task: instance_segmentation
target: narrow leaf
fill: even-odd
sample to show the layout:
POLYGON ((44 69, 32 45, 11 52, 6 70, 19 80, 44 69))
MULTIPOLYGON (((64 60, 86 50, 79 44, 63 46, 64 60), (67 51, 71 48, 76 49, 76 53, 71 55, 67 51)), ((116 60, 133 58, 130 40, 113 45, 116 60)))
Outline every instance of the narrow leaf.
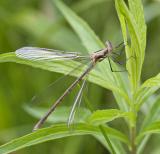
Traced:
POLYGON ((152 123, 157 120, 160 119, 160 96, 156 98, 154 99, 156 100, 152 101, 152 104, 154 104, 150 107, 148 112, 146 116, 145 115, 145 119, 144 119, 141 127, 141 131, 151 123, 152 123))
MULTIPOLYGON (((0 152, 1 154, 5 154, 10 153, 23 148, 40 143, 55 139, 59 138, 68 137, 66 136, 85 135, 87 134, 101 136, 101 132, 100 132, 99 128, 91 125, 83 124, 77 124, 72 127, 74 127, 74 131, 71 131, 67 126, 63 124, 58 124, 60 125, 55 125, 51 127, 43 129, 37 131, 27 135, 11 141, 1 146, 0 147, 0 152)), ((125 135, 114 129, 107 127, 105 127, 105 130, 109 136, 119 139, 124 142, 128 143, 128 140, 125 135)))
POLYGON ((137 28, 140 33, 138 37, 140 38, 140 44, 142 49, 141 52, 141 58, 145 59, 144 58, 144 54, 146 45, 146 26, 145 21, 143 8, 142 1, 140 0, 129 0, 129 8, 135 20, 137 27, 137 28))
POLYGON ((160 72, 159 74, 154 77, 153 77, 149 79, 143 83, 142 88, 147 87, 159 86, 158 87, 160 86, 160 72))
MULTIPOLYGON (((82 67, 82 64, 76 61, 39 61, 32 61, 24 59, 19 59, 21 58, 16 57, 15 53, 8 53, 4 54, 0 54, 0 63, 5 62, 13 62, 28 65, 36 68, 40 68, 46 70, 61 73, 66 74, 70 72, 71 77, 72 76, 79 77, 79 76, 86 67, 84 64, 82 67)), ((94 69, 90 72, 88 80, 93 83, 94 83, 103 87, 111 90, 117 93, 121 96, 126 100, 128 100, 128 97, 125 92, 115 85, 113 85, 108 81, 106 80, 106 76, 104 76, 102 72, 100 72, 95 69, 94 69)))
POLYGON ((156 91, 160 88, 160 74, 158 74, 158 75, 147 80, 143 83, 137 92, 135 96, 136 96, 137 100, 137 110, 139 110, 139 109, 146 100, 156 91))
POLYGON ((64 16, 70 24, 80 38, 84 45, 88 50, 90 52, 98 50, 104 47, 103 43, 102 43, 92 30, 90 28, 87 23, 86 23, 71 10, 64 4, 59 0, 54 0, 54 2, 56 5, 60 10, 63 14, 64 16))
POLYGON ((160 131, 160 121, 156 121, 158 122, 155 122, 151 124, 147 127, 137 136, 136 141, 138 143, 139 143, 142 137, 147 134, 147 135, 150 134, 158 133, 159 135, 160 131))
MULTIPOLYGON (((130 48, 129 43, 126 47, 126 54, 128 58, 133 57, 135 57, 127 63, 127 68, 129 72, 129 77, 132 84, 132 91, 136 91, 137 87, 139 86, 141 71, 144 58, 145 40, 146 39, 145 35, 146 27, 143 21, 143 18, 141 23, 137 23, 136 20, 140 20, 136 18, 135 20, 134 16, 133 11, 130 11, 123 0, 116 0, 116 6, 117 12, 119 16, 121 19, 120 20, 124 37, 126 40, 126 28, 124 28, 125 23, 123 23, 126 21, 128 28, 131 41, 131 46, 130 48), (139 27, 142 27, 143 29, 144 30, 140 30, 139 27), (144 42, 140 41, 142 40, 142 35, 143 37, 144 42), (125 21, 124 20, 125 18, 125 21), (139 24, 141 25, 138 25, 139 24)), ((138 9, 140 4, 139 3, 134 5, 135 8, 132 10, 138 9)))
MULTIPOLYGON (((159 120, 160 116, 160 97, 158 97, 151 103, 153 104, 152 107, 148 107, 148 112, 150 113, 146 113, 146 115, 141 126, 140 131, 140 135, 142 131, 143 132, 149 125, 155 121, 159 120)), ((149 135, 148 135, 146 136, 145 137, 145 142, 142 144, 145 144, 149 138, 149 135)), ((142 141, 144 140, 142 137, 140 141, 140 138, 138 144, 141 144, 139 145, 141 148, 142 141)))
POLYGON ((125 118, 129 118, 129 114, 132 114, 128 112, 124 112, 116 109, 108 109, 106 110, 98 110, 93 113, 88 119, 88 122, 95 125, 98 125, 106 123, 118 118, 124 117, 125 118))

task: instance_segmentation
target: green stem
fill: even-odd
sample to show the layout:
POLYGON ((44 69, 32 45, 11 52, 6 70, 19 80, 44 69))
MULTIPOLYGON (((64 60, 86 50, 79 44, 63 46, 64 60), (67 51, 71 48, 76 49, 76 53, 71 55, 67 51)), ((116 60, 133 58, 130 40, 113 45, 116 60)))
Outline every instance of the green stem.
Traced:
POLYGON ((132 127, 131 130, 131 154, 136 154, 136 147, 135 143, 136 133, 136 127, 132 127))
POLYGON ((135 109, 135 105, 134 101, 135 103, 134 99, 135 100, 134 98, 131 108, 131 110, 134 114, 134 125, 132 122, 132 125, 130 127, 130 132, 131 146, 131 154, 136 154, 136 152, 137 154, 135 141, 136 137, 136 127, 137 115, 137 111, 135 109))
POLYGON ((108 137, 104 128, 104 126, 100 125, 99 127, 101 131, 101 132, 103 135, 105 139, 108 144, 108 145, 110 148, 112 154, 116 154, 116 153, 113 147, 111 142, 108 137))

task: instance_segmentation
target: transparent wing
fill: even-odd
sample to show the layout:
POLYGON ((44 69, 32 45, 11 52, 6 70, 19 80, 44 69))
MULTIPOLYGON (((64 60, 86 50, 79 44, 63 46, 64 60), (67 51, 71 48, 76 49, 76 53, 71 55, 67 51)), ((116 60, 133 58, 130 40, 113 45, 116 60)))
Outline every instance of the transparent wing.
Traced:
POLYGON ((16 53, 15 51, 17 57, 25 59, 34 60, 70 60, 78 58, 84 58, 87 56, 83 56, 79 54, 81 53, 73 52, 68 52, 62 51, 51 49, 44 48, 32 47, 25 47, 21 48, 17 50, 16 49, 16 53))
POLYGON ((82 97, 82 93, 85 86, 86 80, 84 80, 80 89, 75 99, 73 106, 72 106, 70 114, 68 119, 67 126, 68 124, 68 128, 72 123, 73 122, 77 107, 79 107, 81 102, 82 97))

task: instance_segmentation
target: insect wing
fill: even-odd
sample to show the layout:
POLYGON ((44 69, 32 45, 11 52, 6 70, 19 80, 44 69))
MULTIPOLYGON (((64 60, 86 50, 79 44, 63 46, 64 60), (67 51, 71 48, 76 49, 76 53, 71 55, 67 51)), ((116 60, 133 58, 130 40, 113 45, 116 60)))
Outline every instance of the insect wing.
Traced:
POLYGON ((17 57, 25 59, 38 61, 39 60, 70 60, 82 57, 84 57, 79 54, 80 53, 74 52, 67 52, 51 49, 44 48, 32 47, 25 47, 21 48, 17 50, 16 49, 16 53, 15 51, 17 57))
POLYGON ((68 124, 68 128, 72 123, 74 119, 77 108, 79 107, 81 102, 83 90, 85 86, 86 80, 84 80, 80 89, 76 97, 73 105, 71 109, 71 111, 68 119, 67 126, 68 124))

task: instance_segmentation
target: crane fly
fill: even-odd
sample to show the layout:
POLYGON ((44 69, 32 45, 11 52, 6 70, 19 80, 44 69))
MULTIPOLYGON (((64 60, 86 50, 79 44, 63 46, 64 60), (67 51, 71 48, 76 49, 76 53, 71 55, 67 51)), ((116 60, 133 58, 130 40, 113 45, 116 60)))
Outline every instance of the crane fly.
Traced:
MULTIPOLYGON (((115 54, 114 52, 116 48, 118 48, 122 43, 116 47, 114 49, 110 41, 107 41, 106 43, 106 47, 91 54, 88 57, 90 61, 89 65, 88 66, 82 74, 67 88, 64 92, 55 102, 50 108, 46 114, 38 121, 33 130, 36 130, 40 128, 47 119, 49 116, 62 101, 66 95, 68 95, 78 84, 81 80, 84 80, 73 105, 70 113, 68 123, 70 124, 73 120, 75 112, 76 111, 74 111, 79 99, 81 99, 82 91, 84 87, 85 82, 84 77, 88 75, 90 71, 94 68, 97 63, 102 61, 107 58, 111 68, 111 62, 110 58, 109 58, 112 53, 115 54)), ((80 53, 74 52, 65 52, 52 49, 43 48, 33 47, 24 47, 19 49, 15 52, 17 57, 21 58, 35 61, 46 60, 69 60, 82 59, 86 57, 84 55, 83 57, 80 53)), ((113 72, 112 68, 111 69, 113 72)))

